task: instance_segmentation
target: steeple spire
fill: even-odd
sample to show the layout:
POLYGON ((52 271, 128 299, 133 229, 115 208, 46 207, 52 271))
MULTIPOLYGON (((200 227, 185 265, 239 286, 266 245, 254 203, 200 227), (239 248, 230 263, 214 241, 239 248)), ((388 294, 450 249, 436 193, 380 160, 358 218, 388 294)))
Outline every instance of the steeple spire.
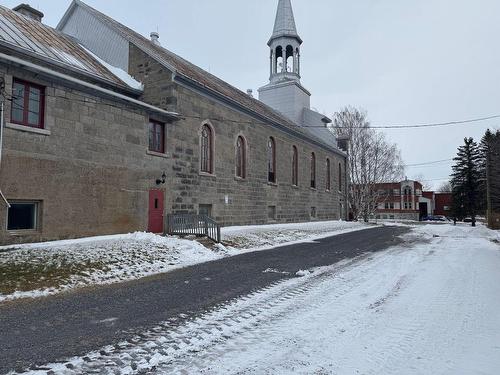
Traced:
POLYGON ((269 46, 274 39, 282 37, 289 37, 296 38, 301 45, 302 41, 297 32, 294 17, 292 6, 290 0, 279 0, 275 21, 273 32, 271 37, 268 43, 269 46))
POLYGON ((304 120, 305 109, 310 110, 310 93, 302 85, 300 81, 301 57, 300 49, 302 41, 298 34, 292 9, 291 0, 279 0, 273 32, 268 44, 269 48, 270 74, 269 83, 259 89, 259 99, 263 102, 285 115, 297 124, 302 124, 304 120))
POLYGON ((302 41, 297 32, 292 6, 290 0, 279 0, 273 32, 268 44, 270 48, 270 82, 274 83, 285 80, 300 81, 300 48, 302 41))

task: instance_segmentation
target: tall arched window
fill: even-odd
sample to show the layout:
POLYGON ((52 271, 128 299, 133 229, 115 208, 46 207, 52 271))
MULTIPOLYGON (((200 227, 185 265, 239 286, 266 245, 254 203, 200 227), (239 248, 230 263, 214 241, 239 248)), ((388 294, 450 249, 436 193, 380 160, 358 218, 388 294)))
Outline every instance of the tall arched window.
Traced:
POLYGON ((245 140, 242 136, 238 136, 236 144, 236 176, 242 178, 246 178, 246 145, 245 140))
POLYGON ((329 191, 330 191, 331 187, 331 173, 330 164, 330 160, 328 157, 326 160, 326 190, 329 191))
POLYGON ((298 151, 296 146, 293 146, 292 151, 292 185, 297 186, 298 186, 298 151))
POLYGON ((276 148, 275 141, 273 137, 270 137, 268 141, 268 153, 267 157, 268 169, 268 181, 274 183, 276 182, 276 148))
POLYGON ((200 168, 201 172, 209 173, 212 174, 213 172, 213 134, 212 130, 210 126, 204 123, 201 130, 200 151, 200 168))
POLYGON ((338 166, 339 167, 338 170, 338 174, 339 188, 340 193, 342 190, 342 167, 340 162, 338 166))
POLYGON ((316 188, 316 163, 315 154, 313 151, 311 154, 311 161, 310 159, 311 166, 310 164, 311 170, 311 182, 310 184, 311 188, 316 188))

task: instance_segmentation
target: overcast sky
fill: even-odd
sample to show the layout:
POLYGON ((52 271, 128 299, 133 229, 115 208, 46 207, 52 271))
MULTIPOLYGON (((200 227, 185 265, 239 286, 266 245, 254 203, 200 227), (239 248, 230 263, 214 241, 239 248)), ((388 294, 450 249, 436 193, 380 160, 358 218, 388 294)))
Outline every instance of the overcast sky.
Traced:
MULTIPOLYGON (((312 92, 312 107, 329 116, 348 104, 366 109, 373 125, 391 125, 445 122, 500 114, 500 21, 500 0, 292 0, 298 32, 303 39, 301 69, 303 85, 312 92)), ((268 82, 269 63, 267 42, 271 34, 278 0, 86 0, 87 3, 146 36, 152 31, 159 31, 162 45, 243 90, 250 88, 255 90, 268 82)), ((464 137, 471 136, 479 140, 487 127, 499 128, 499 120, 440 128, 387 130, 386 135, 400 146, 405 163, 412 164, 452 158, 464 137)), ((70 4, 70 0, 38 0, 30 4, 45 13, 44 23, 54 27, 70 4)), ((436 186, 442 182, 436 180, 449 176, 451 161, 422 167, 407 168, 409 179, 421 173, 436 186)), ((21 1, 1 1, 11 8, 21 1)))

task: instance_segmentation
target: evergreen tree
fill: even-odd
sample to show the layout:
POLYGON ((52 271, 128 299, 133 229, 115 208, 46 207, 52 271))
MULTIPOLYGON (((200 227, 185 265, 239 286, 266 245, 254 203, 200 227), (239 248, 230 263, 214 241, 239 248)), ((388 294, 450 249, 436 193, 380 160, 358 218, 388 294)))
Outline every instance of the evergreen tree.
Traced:
POLYGON ((500 146, 500 129, 493 133, 488 129, 483 137, 481 141, 481 150, 485 173, 485 195, 488 225, 493 228, 497 225, 494 217, 500 213, 500 170, 499 166, 500 146))
POLYGON ((456 217, 461 218, 469 215, 472 219, 472 225, 475 226, 476 215, 482 204, 481 189, 482 181, 484 181, 481 170, 483 164, 482 159, 481 150, 473 138, 464 138, 464 144, 458 148, 457 156, 454 158, 455 164, 453 167, 452 180, 451 179, 453 198, 453 212, 456 217))

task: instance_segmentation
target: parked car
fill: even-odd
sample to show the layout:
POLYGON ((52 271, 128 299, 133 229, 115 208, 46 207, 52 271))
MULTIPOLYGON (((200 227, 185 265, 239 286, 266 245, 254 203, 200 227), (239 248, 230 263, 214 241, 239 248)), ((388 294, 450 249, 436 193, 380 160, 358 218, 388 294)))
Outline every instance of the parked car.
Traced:
POLYGON ((450 220, 446 217, 442 215, 434 215, 433 217, 433 221, 435 221, 446 222, 450 220))
POLYGON ((446 216, 441 215, 430 215, 423 217, 422 221, 431 221, 446 222, 450 220, 445 217, 446 216))

